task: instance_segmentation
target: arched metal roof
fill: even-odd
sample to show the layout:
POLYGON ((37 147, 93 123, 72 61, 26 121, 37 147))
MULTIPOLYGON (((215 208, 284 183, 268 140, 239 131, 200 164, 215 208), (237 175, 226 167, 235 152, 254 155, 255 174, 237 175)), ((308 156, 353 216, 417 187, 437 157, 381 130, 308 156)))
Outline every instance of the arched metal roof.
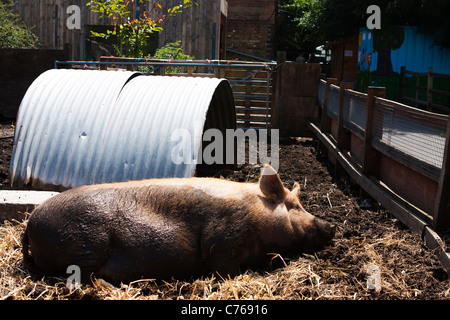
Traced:
POLYGON ((234 101, 231 89, 227 81, 222 79, 175 77, 143 76, 137 73, 112 71, 50 70, 38 77, 29 88, 19 109, 16 127, 14 146, 10 169, 12 185, 16 187, 29 184, 38 189, 66 189, 88 184, 92 184, 165 177, 189 177, 194 175, 196 165, 195 161, 177 164, 171 158, 175 146, 191 151, 190 159, 196 159, 202 144, 202 134, 206 128, 231 129, 236 128, 234 101), (188 133, 191 139, 174 140, 172 134, 176 131, 188 133))

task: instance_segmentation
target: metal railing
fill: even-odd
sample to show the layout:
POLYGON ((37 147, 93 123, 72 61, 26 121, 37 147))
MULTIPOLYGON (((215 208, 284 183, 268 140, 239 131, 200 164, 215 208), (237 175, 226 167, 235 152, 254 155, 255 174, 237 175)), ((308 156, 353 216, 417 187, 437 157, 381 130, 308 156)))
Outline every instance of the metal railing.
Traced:
POLYGON ((226 78, 230 82, 233 92, 236 104, 237 125, 242 128, 269 129, 271 126, 272 84, 272 73, 276 66, 276 62, 258 62, 236 61, 212 60, 181 60, 159 59, 142 59, 107 57, 102 57, 100 61, 55 61, 55 69, 65 66, 81 68, 110 69, 115 69, 124 66, 127 70, 140 71, 148 75, 182 76, 226 78))

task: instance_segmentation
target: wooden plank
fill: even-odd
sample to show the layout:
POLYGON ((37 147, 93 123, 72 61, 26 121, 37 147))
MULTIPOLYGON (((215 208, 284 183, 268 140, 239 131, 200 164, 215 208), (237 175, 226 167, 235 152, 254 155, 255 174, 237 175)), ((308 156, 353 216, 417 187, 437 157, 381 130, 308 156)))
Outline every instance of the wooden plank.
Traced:
POLYGON ((399 99, 402 100, 404 95, 404 87, 405 77, 406 67, 402 65, 400 75, 399 92, 399 99))
POLYGON ((435 209, 433 215, 433 227, 437 230, 445 230, 450 229, 450 153, 450 121, 448 121, 447 129, 446 142, 444 152, 444 156, 442 166, 441 174, 439 182, 435 205, 435 209))
POLYGON ((431 112, 432 106, 431 107, 432 102, 432 92, 431 92, 433 88, 433 78, 432 74, 433 72, 433 68, 428 68, 427 90, 427 110, 431 112))
POLYGON ((431 94, 432 93, 437 93, 435 94, 450 96, 450 92, 436 89, 430 89, 431 94))
POLYGON ((386 99, 384 98, 378 97, 375 99, 375 103, 380 103, 397 109, 398 110, 404 111, 406 112, 419 114, 420 116, 427 117, 431 117, 437 120, 448 122, 449 116, 435 113, 424 110, 418 109, 404 104, 386 99))
POLYGON ((434 77, 449 78, 450 78, 450 75, 448 74, 444 74, 432 73, 433 78, 434 77))
POLYGON ((348 130, 344 128, 344 97, 346 89, 353 89, 354 87, 353 82, 342 82, 340 86, 339 96, 338 119, 338 129, 337 144, 340 149, 350 150, 351 134, 348 130))
POLYGON ((3 190, 0 190, 0 223, 3 223, 4 220, 10 221, 14 219, 20 221, 25 220, 36 206, 45 201, 58 194, 58 192, 36 191, 3 190))
MULTIPOLYGON (((250 123, 252 129, 266 129, 266 125, 265 124, 257 123, 250 123)), ((238 128, 247 129, 248 129, 248 125, 247 125, 243 123, 239 123, 238 121, 237 126, 238 128)))
POLYGON ((208 3, 212 1, 203 0, 197 4, 199 4, 198 10, 191 10, 192 8, 188 9, 194 12, 195 17, 196 15, 195 23, 192 27, 196 29, 194 34, 196 35, 195 42, 197 46, 197 57, 203 56, 206 58, 212 58, 211 46, 212 42, 211 36, 213 27, 212 22, 208 17, 211 17, 212 15, 207 13, 208 3), (206 44, 206 37, 208 37, 208 47, 206 44))
MULTIPOLYGON (((248 95, 250 95, 252 92, 252 88, 251 83, 246 83, 246 90, 245 94, 248 95)), ((250 98, 245 98, 245 105, 244 103, 245 108, 251 108, 251 102, 250 98)), ((249 111, 245 111, 245 118, 248 119, 250 118, 250 113, 249 111)))
POLYGON ((423 233, 423 237, 425 245, 430 249, 435 251, 442 265, 449 275, 450 273, 450 255, 446 251, 446 245, 437 233, 428 226, 426 226, 423 233))
MULTIPOLYGON (((267 95, 267 86, 253 85, 255 84, 250 83, 248 84, 240 84, 232 87, 234 93, 241 93, 246 94, 247 90, 246 90, 248 85, 250 84, 252 88, 251 94, 258 95, 267 95)), ((270 94, 272 94, 271 91, 270 94)))
MULTIPOLYGON (((245 109, 245 106, 241 105, 236 105, 236 111, 252 111, 254 113, 260 113, 264 112, 265 113, 267 109, 266 107, 257 107, 253 106, 247 110, 243 110, 245 109)), ((269 113, 270 113, 272 108, 268 107, 269 113)))
POLYGON ((364 146, 363 157, 362 172, 367 175, 370 174, 379 177, 380 155, 378 151, 372 146, 372 142, 374 123, 373 124, 374 116, 375 96, 384 98, 386 93, 386 88, 374 87, 369 87, 368 92, 366 109, 366 125, 364 137, 364 146))
POLYGON ((373 181, 359 171, 346 157, 332 141, 313 123, 308 123, 308 126, 317 137, 325 146, 334 158, 335 157, 342 167, 349 175, 353 181, 354 181, 384 207, 388 210, 404 224, 417 233, 422 234, 427 222, 417 216, 427 214, 415 207, 390 189, 388 189, 379 182, 373 181), (414 213, 410 208, 414 208, 414 213))
POLYGON ((417 85, 403 84, 403 87, 414 89, 418 90, 419 91, 427 91, 427 87, 425 87, 417 85))
MULTIPOLYGON (((252 116, 253 115, 260 116, 262 115, 265 116, 266 114, 266 109, 262 109, 260 108, 255 110, 255 108, 250 108, 248 109, 236 107, 236 113, 239 114, 237 113, 242 114, 240 113, 244 114, 244 111, 251 111, 252 116)), ((270 116, 270 109, 269 111, 269 118, 270 116)))
POLYGON ((426 76, 427 74, 428 73, 423 73, 408 71, 405 70, 405 74, 420 76, 426 76))
POLYGON ((433 172, 437 167, 429 163, 420 160, 413 155, 404 152, 400 150, 393 147, 386 146, 384 147, 379 144, 373 144, 372 147, 376 150, 390 158, 395 158, 396 161, 402 164, 410 169, 415 171, 426 177, 427 177, 439 183, 439 177, 435 176, 430 172, 433 172))
POLYGON ((349 88, 345 91, 349 94, 357 98, 366 99, 367 97, 367 93, 364 93, 356 91, 350 88, 349 88))
POLYGON ((320 127, 322 131, 326 132, 330 132, 331 128, 331 118, 328 116, 327 111, 328 98, 330 89, 330 85, 331 86, 338 83, 336 78, 328 78, 326 84, 324 102, 320 127))
MULTIPOLYGON (((237 112, 236 117, 237 117, 242 120, 248 120, 252 121, 254 120, 258 122, 262 121, 266 121, 266 116, 264 115, 246 114, 238 113, 237 112)), ((270 114, 267 118, 268 121, 270 121, 270 114)))
POLYGON ((441 112, 449 113, 447 112, 449 112, 449 108, 448 106, 444 106, 436 104, 432 104, 431 107, 441 112))

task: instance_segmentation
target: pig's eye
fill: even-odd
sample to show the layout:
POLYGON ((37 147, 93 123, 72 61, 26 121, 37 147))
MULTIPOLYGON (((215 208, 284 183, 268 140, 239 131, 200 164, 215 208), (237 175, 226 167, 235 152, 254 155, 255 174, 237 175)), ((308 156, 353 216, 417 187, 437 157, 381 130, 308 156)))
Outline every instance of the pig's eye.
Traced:
POLYGON ((295 210, 300 210, 300 206, 299 205, 294 203, 288 203, 290 202, 286 203, 286 206, 288 210, 294 209, 295 210))

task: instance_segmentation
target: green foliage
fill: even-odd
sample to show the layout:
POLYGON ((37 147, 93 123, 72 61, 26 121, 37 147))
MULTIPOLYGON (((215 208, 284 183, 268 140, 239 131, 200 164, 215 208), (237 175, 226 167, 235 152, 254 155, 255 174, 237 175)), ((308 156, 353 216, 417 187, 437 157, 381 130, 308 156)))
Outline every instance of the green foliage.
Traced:
POLYGON ((313 34, 307 29, 299 26, 299 21, 305 18, 305 15, 315 12, 312 7, 312 3, 310 1, 300 0, 283 0, 279 3, 282 8, 283 17, 281 20, 281 50, 287 51, 292 60, 296 58, 301 50, 303 52, 314 50, 315 41, 311 41, 313 34))
POLYGON ((15 14, 12 9, 14 5, 12 0, 5 1, 0 1, 0 48, 37 48, 39 44, 39 40, 37 36, 24 24, 19 15, 15 14))
POLYGON ((444 47, 450 47, 450 21, 447 16, 450 11, 450 1, 446 0, 281 0, 280 5, 287 11, 291 13, 290 23, 295 26, 295 33, 303 42, 308 41, 312 42, 317 46, 344 37, 356 34, 361 27, 365 27, 369 16, 366 11, 369 5, 378 5, 381 10, 381 23, 382 29, 402 25, 418 26, 420 31, 436 36, 436 43, 444 47))
POLYGON ((162 47, 156 50, 154 57, 154 58, 159 59, 163 59, 184 60, 192 60, 195 58, 194 57, 187 55, 183 53, 182 45, 182 41, 179 41, 175 42, 169 43, 162 47))
MULTIPOLYGON (((107 38, 114 36, 119 40, 115 47, 117 56, 124 56, 141 57, 145 56, 147 43, 151 33, 160 31, 162 30, 161 23, 171 16, 181 13, 184 8, 188 8, 196 3, 192 0, 183 0, 183 4, 172 7, 167 9, 167 13, 163 13, 157 17, 153 17, 149 10, 142 13, 139 19, 135 19, 131 16, 131 12, 129 9, 130 1, 124 0, 92 0, 86 4, 92 12, 100 13, 100 19, 106 17, 112 20, 114 25, 114 30, 109 30, 105 33, 100 33, 91 31, 91 36, 96 37, 107 38)), ((156 12, 161 11, 163 7, 160 1, 153 5, 156 12)), ((143 4, 148 0, 136 0, 143 4)))
MULTIPOLYGON (((298 51, 305 53, 310 53, 314 52, 316 47, 338 39, 350 34, 354 34, 358 32, 360 26, 365 24, 364 16, 358 12, 357 7, 358 0, 281 0, 280 5, 283 10, 285 18, 283 24, 285 25, 284 36, 287 49, 296 47, 298 56, 298 51)), ((295 59, 291 54, 290 58, 295 59)))
MULTIPOLYGON (((192 60, 196 59, 192 56, 187 55, 183 53, 182 44, 181 40, 176 42, 169 43, 162 47, 156 50, 154 58, 159 59, 163 59, 184 60, 192 60)), ((186 68, 174 67, 166 68, 166 73, 178 73, 187 72, 186 68)))

